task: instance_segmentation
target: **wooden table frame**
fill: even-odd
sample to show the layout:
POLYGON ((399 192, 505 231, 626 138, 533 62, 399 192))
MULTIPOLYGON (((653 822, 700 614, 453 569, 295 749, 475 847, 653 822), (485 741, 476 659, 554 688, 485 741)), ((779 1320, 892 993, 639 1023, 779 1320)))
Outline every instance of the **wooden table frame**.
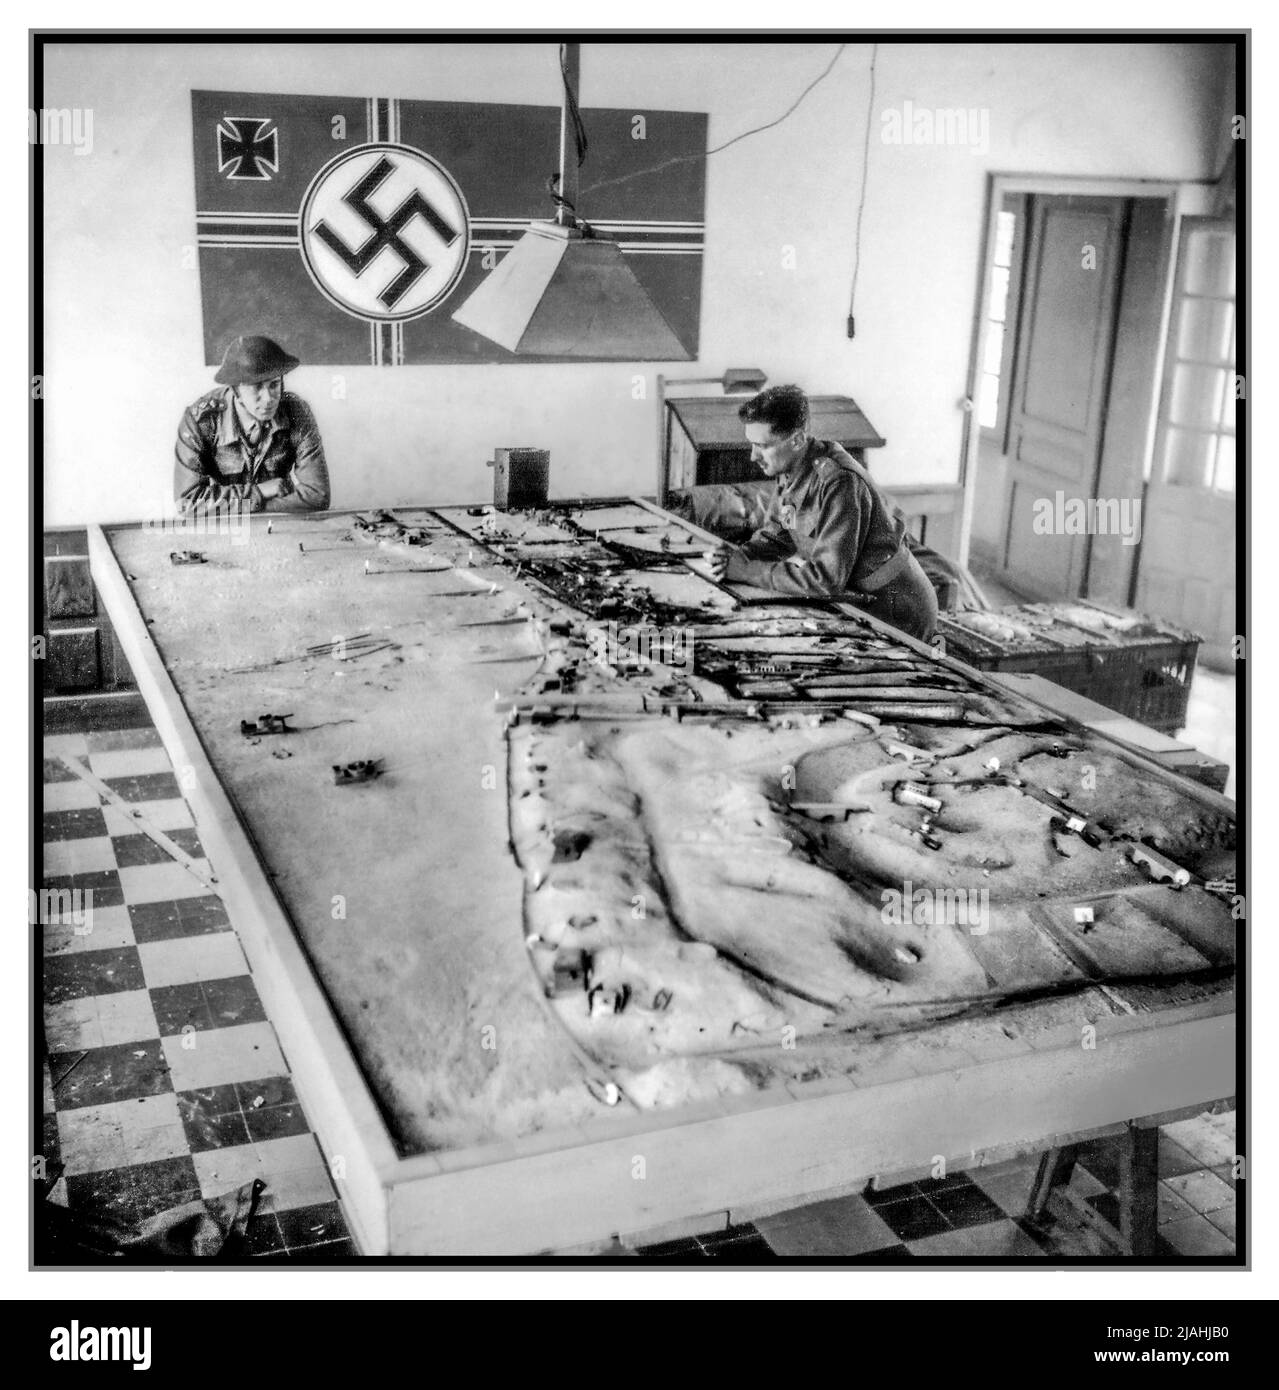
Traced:
POLYGON ((1080 1224, 1097 1233, 1114 1254, 1150 1258, 1157 1256, 1158 1233, 1159 1127, 1198 1115, 1199 1107, 1143 1117, 1056 1144, 1042 1153, 1025 1214, 1030 1223, 1041 1225, 1053 1220, 1080 1224), (1119 1166, 1118 1205, 1120 1223, 1116 1226, 1069 1184, 1084 1145, 1099 1139, 1114 1142, 1118 1151, 1119 1166))
MULTIPOLYGON (((1081 1049, 1078 1028, 1058 1029, 1002 1056, 903 1075, 900 1069, 814 1082, 667 1111, 637 1114, 606 1111, 596 1123, 453 1151, 400 1157, 380 1107, 308 962, 245 825, 211 764, 101 526, 92 526, 88 538, 93 577, 171 760, 194 771, 187 794, 223 898, 344 1204, 356 1242, 366 1255, 495 1257, 602 1249, 618 1238, 628 1245, 742 1222, 815 1199, 863 1189, 876 1176, 928 1171, 941 1155, 951 1171, 1064 1144, 1074 1136, 1145 1115, 1206 1105, 1235 1093, 1235 1016, 1232 996, 1146 1016, 1099 1020, 1094 1051, 1081 1049)), ((1174 779, 1189 794, 1233 810, 1233 804, 1195 784, 1174 779)), ((1167 771, 1145 758, 1133 758, 1167 778, 1167 771)))

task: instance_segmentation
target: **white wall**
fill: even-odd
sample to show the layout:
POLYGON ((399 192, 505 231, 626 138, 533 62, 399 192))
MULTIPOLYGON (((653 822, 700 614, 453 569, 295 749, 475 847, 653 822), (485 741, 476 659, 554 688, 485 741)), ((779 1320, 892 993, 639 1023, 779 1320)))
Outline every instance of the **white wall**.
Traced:
MULTIPOLYGON (((845 333, 868 93, 869 44, 852 44, 790 120, 708 159, 701 361, 673 367, 675 375, 716 375, 728 365, 760 365, 774 381, 854 395, 888 442, 874 466, 888 482, 948 482, 956 479, 988 171, 1198 180, 1216 172, 1222 45, 888 44, 879 49, 854 342, 845 333), (917 108, 984 107, 989 113, 989 149, 883 144, 881 113, 910 99, 917 108)), ((85 157, 53 144, 45 149, 46 520, 51 524, 138 518, 168 507, 173 432, 184 405, 212 383, 203 359, 198 275, 183 259, 195 242, 189 91, 193 88, 557 104, 557 74, 553 44, 137 45, 122 43, 48 48, 44 105, 93 109, 94 151, 85 157)), ((484 462, 499 443, 549 447, 554 494, 653 491, 656 466, 655 365, 578 366, 347 367, 345 400, 331 399, 332 368, 300 367, 290 383, 313 404, 325 437, 337 507, 482 499, 492 487, 484 462), (648 376, 649 399, 632 399, 634 373, 648 376)), ((582 105, 707 110, 711 146, 779 115, 835 53, 831 43, 585 44, 582 105)))

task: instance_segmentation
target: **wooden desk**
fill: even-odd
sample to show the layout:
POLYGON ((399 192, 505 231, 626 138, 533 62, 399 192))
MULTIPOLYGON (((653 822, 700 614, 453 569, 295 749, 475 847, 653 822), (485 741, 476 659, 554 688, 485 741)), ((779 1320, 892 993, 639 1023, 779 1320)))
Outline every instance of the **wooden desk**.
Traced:
MULTIPOLYGON (((665 399, 664 445, 657 500, 663 503, 669 491, 702 484, 737 482, 759 479, 759 470, 750 462, 750 446, 744 440, 743 427, 737 413, 743 397, 669 397, 665 399)), ((884 446, 885 442, 853 399, 841 396, 818 396, 810 398, 812 436, 837 442, 863 464, 866 450, 884 446)))

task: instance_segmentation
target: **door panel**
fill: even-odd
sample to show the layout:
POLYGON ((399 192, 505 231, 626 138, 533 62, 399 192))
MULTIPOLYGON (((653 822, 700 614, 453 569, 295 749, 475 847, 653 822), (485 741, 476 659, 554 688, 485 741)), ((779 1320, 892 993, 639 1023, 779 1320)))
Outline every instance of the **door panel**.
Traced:
POLYGON ((1039 485, 1016 479, 1011 488, 1005 549, 1007 567, 1018 574, 1018 587, 1033 598, 1053 599, 1076 593, 1083 553, 1075 536, 1039 533, 1035 528, 1035 503, 1045 494, 1039 485))
POLYGON ((1106 215, 1057 208, 1039 202, 1032 223, 1032 236, 1039 235, 1039 245, 1032 241, 1031 253, 1036 275, 1020 405, 1023 427, 1032 422, 1059 425, 1075 433, 1086 430, 1093 411, 1094 359, 1096 344, 1103 331, 1108 285, 1105 272, 1113 263, 1113 256, 1099 253, 1103 247, 1109 252, 1110 225, 1106 215), (1097 269, 1084 267, 1084 247, 1098 248, 1097 269))
MULTIPOLYGON (((1123 259, 1113 363, 1106 405, 1097 495, 1141 505, 1150 421, 1158 390, 1158 366, 1162 335, 1162 313, 1170 268, 1173 221, 1167 202, 1160 198, 1132 199, 1123 259)), ((1092 538, 1083 594, 1091 599, 1126 607, 1131 601, 1139 546, 1125 543, 1121 536, 1099 535, 1092 538)))
POLYGON ((1230 221, 1190 218, 1183 220, 1181 248, 1151 481, 1146 493, 1137 587, 1137 605, 1202 635, 1201 661, 1232 670, 1236 580, 1235 371, 1236 331, 1234 226, 1230 221))
POLYGON ((1135 606, 1198 632, 1204 640, 1200 657, 1209 664, 1230 670, 1232 663, 1230 648, 1235 629, 1235 498, 1165 483, 1152 483, 1148 489, 1143 521, 1143 537, 1135 606))
POLYGON ((1127 211, 1123 199, 1039 197, 1030 200, 1021 332, 1014 374, 1010 429, 1010 481, 1004 561, 1011 584, 1035 594, 1078 595, 1087 570, 1089 536, 1040 534, 1031 527, 1037 498, 1052 500, 1059 490, 1068 499, 1094 496, 1111 361, 1121 257, 1127 211))
POLYGON ((1040 422, 1032 434, 1020 432, 1014 444, 1014 457, 1017 462, 1052 473, 1062 481, 1080 482, 1081 460, 1078 433, 1040 422))

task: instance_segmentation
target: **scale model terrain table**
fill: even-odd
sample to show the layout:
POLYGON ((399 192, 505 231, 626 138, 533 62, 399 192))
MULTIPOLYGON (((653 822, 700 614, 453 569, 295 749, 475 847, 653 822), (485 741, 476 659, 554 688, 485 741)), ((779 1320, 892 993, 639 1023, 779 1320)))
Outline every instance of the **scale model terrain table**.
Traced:
POLYGON ((90 534, 95 578, 196 814, 203 841, 365 1253, 507 1255, 590 1248, 745 1219, 945 1159, 956 1167, 1234 1094, 1233 921, 1215 882, 1232 869, 1233 804, 1064 723, 865 618, 827 610, 749 607, 696 573, 705 538, 646 504, 625 503, 527 515, 473 508, 288 518, 196 538, 138 526, 90 534), (893 927, 880 909, 884 885, 996 886, 985 928, 911 910, 893 927), (1082 764, 1103 770, 1097 804, 1136 826, 1102 850, 1067 831, 1052 802, 1082 764), (1153 827, 1195 872, 1184 889, 1153 881, 1127 850, 1153 827), (1035 801, 989 773, 993 747, 1043 795, 1035 801), (636 656, 635 633, 647 627, 668 645, 636 656), (175 566, 171 551, 198 548, 206 562, 175 566), (1078 932, 1078 904, 1094 906, 1096 929, 1078 932), (1028 869, 1044 854, 1044 884, 1028 869))

